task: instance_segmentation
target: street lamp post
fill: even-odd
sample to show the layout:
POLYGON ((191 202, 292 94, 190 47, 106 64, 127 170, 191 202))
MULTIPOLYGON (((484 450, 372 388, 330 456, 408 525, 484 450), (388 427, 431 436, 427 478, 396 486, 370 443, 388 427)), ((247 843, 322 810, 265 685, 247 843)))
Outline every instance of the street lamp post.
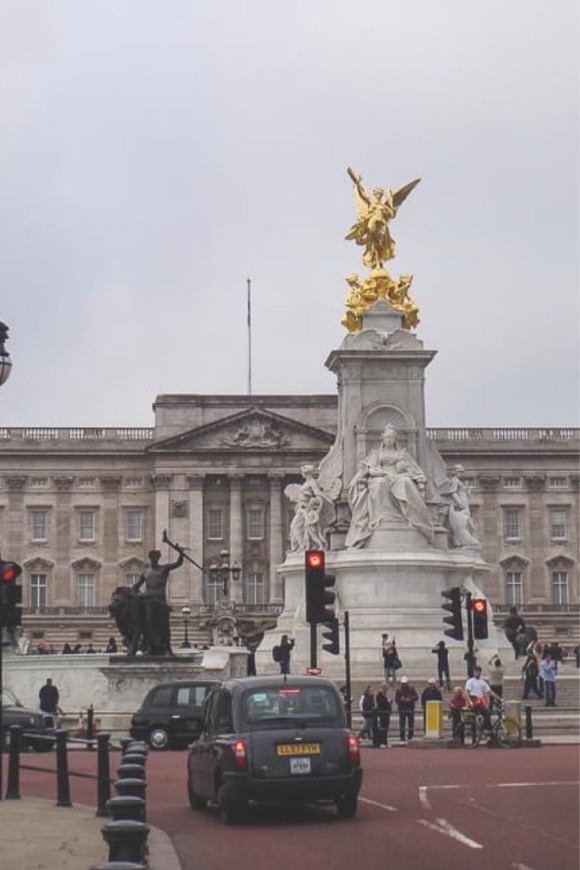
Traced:
POLYGON ((0 386, 4 384, 8 379, 10 375, 12 367, 12 363, 8 352, 5 348, 5 343, 8 338, 8 326, 2 322, 0 322, 0 386))
POLYGON ((227 549, 222 549, 220 552, 221 563, 212 562, 209 567, 209 576, 213 583, 221 582, 223 591, 222 594, 224 598, 228 598, 229 586, 229 580, 230 574, 234 581, 239 580, 241 572, 241 567, 236 561, 232 567, 229 563, 230 554, 227 549))
POLYGON ((190 619, 191 613, 191 608, 187 606, 184 606, 181 611, 184 625, 184 639, 181 645, 181 648, 186 649, 191 649, 191 644, 189 640, 188 631, 188 624, 190 619))

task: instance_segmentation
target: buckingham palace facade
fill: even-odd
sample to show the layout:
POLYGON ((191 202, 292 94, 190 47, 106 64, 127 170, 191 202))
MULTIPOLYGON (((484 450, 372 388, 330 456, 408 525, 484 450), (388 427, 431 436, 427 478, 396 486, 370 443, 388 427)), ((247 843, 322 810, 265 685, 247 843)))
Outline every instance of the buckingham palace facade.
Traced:
MULTIPOLYGON (((193 635, 224 591, 208 569, 227 549, 230 562, 241 566, 239 579, 230 583, 229 596, 241 611, 257 616, 276 615, 283 600, 283 589, 276 570, 287 552, 292 509, 283 492, 287 484, 301 480, 300 466, 318 463, 334 441, 338 402, 334 395, 160 395, 154 403, 155 425, 151 428, 0 428, 0 550, 2 557, 22 564, 23 627, 33 642, 93 641, 100 645, 113 630, 106 608, 114 587, 134 583, 146 565, 149 550, 161 548, 164 562, 176 555, 161 543, 165 529, 171 541, 178 542, 204 571, 189 562, 171 575, 169 590, 178 640, 181 607, 190 607, 193 635)), ((573 428, 442 428, 426 430, 448 465, 461 463, 471 487, 471 509, 485 560, 491 567, 484 588, 498 614, 514 605, 548 636, 565 644, 578 643, 579 557, 579 480, 580 430, 573 428)))

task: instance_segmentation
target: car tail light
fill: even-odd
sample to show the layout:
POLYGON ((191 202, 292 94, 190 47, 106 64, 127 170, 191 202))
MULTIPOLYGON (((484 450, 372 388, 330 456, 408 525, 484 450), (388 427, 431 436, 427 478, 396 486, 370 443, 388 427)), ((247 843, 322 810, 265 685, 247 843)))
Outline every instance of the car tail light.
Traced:
POLYGON ((247 746, 245 741, 240 739, 234 742, 232 746, 232 750, 234 757, 235 766, 238 771, 245 771, 248 767, 248 759, 247 746))
POLYGON ((346 746, 348 762, 350 767, 359 766, 360 764, 360 746, 358 737, 352 733, 347 735, 346 740, 346 746))

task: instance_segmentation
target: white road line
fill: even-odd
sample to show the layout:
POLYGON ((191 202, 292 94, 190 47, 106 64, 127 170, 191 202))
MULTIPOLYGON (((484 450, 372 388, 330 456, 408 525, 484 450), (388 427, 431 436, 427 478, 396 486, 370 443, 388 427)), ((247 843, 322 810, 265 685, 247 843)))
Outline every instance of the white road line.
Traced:
POLYGON ((385 804, 369 799, 359 796, 359 801, 384 809, 390 812, 398 812, 397 808, 390 805, 385 804))
POLYGON ((472 849, 483 849, 483 845, 475 841, 464 835, 452 826, 444 819, 437 819, 435 824, 423 819, 419 819, 418 822, 428 828, 456 840, 472 849))
POLYGON ((537 783, 531 782, 520 782, 487 784, 487 787, 509 788, 514 787, 527 787, 564 786, 568 785, 578 786, 578 781, 556 781, 552 782, 541 782, 537 783))
POLYGON ((427 786, 420 786, 419 791, 419 798, 420 802, 424 809, 429 810, 431 809, 431 804, 428 798, 427 793, 427 786))
POLYGON ((520 863, 512 864, 513 870, 531 870, 533 869, 528 866, 520 863))

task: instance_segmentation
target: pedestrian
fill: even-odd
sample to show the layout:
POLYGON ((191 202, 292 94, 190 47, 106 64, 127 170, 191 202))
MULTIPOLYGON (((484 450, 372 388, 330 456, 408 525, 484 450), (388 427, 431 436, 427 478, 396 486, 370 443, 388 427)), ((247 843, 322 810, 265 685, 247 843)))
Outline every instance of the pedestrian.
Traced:
POLYGON ((580 644, 574 647, 573 650, 575 661, 576 668, 580 668, 580 644))
POLYGON ((117 644, 115 639, 112 635, 108 641, 108 643, 105 652, 110 654, 114 654, 118 652, 117 644))
POLYGON ((45 683, 39 691, 39 706, 41 711, 45 713, 55 714, 59 712, 59 693, 57 687, 52 682, 52 678, 47 678, 45 683))
POLYGON ((522 679, 524 679, 523 700, 527 700, 530 691, 534 692, 538 698, 542 699, 543 695, 538 685, 539 671, 538 661, 532 644, 530 644, 527 651, 527 656, 522 669, 522 679))
POLYGON ((64 646, 63 644, 62 654, 67 654, 67 655, 72 653, 72 649, 69 643, 65 642, 64 646))
POLYGON ((399 713, 399 733, 400 741, 412 740, 414 735, 414 715, 415 705, 418 700, 418 696, 414 687, 410 685, 407 676, 402 676, 400 682, 400 684, 396 691, 395 698, 399 713))
POLYGON ((442 701, 443 699, 440 689, 437 686, 437 680, 432 677, 427 680, 426 685, 421 694, 420 699, 423 715, 423 722, 425 728, 426 720, 426 706, 428 701, 442 701))
MULTIPOLYGON (((488 683, 482 677, 482 668, 476 665, 473 670, 473 676, 468 679, 465 685, 465 689, 467 704, 483 716, 484 724, 485 729, 491 730, 490 704, 490 700, 494 695, 488 683)), ((499 702, 499 698, 495 699, 499 702)))
POLYGON ((96 650, 93 645, 91 641, 87 647, 86 651, 84 652, 87 654, 96 654, 96 650))
POLYGON ((379 748, 388 748, 388 735, 392 705, 391 701, 388 694, 388 685, 385 681, 380 687, 375 697, 376 715, 376 734, 379 748))
POLYGON ((399 658, 396 646, 396 640, 394 636, 389 641, 389 635, 386 633, 382 635, 382 650, 384 670, 385 677, 385 681, 395 683, 396 681, 396 671, 401 668, 401 662, 399 658))
POLYGON ((288 635, 283 634, 279 646, 280 651, 279 656, 280 673, 290 675, 290 663, 291 653, 294 647, 295 643, 294 639, 289 639, 288 635))
MULTIPOLYGON (((488 667, 488 682, 493 693, 500 698, 503 698, 503 690, 504 668, 498 655, 496 654, 489 660, 488 667)), ((490 705, 490 710, 497 703, 492 695, 490 705)))
POLYGON ((374 712, 375 708, 375 699, 372 687, 369 683, 365 688, 359 699, 359 709, 363 717, 363 726, 359 734, 359 739, 367 738, 372 740, 375 716, 374 712))
POLYGON ((545 706, 556 706, 555 700, 556 692, 556 667, 550 655, 549 655, 540 663, 540 670, 544 684, 545 706))
POLYGON ((437 662, 439 685, 442 689, 444 684, 444 676, 445 678, 445 684, 447 689, 451 689, 451 685, 449 669, 449 651, 442 639, 432 651, 432 653, 437 655, 437 662))
POLYGON ((459 725, 461 724, 463 712, 467 705, 467 700, 464 692, 461 686, 456 686, 453 690, 453 694, 449 702, 449 709, 453 738, 460 741, 463 745, 464 741, 464 735, 463 730, 459 730, 459 725))

